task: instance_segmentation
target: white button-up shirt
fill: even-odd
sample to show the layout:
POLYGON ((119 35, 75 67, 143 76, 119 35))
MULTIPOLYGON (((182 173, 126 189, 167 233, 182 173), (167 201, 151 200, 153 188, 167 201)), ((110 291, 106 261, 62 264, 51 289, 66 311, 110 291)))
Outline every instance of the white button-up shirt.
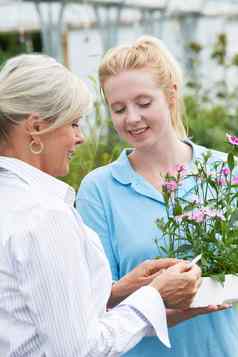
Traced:
POLYGON ((168 332, 164 304, 158 292, 152 287, 143 287, 126 299, 114 309, 107 311, 106 305, 111 292, 112 281, 109 266, 96 233, 84 225, 80 217, 73 206, 75 192, 66 184, 23 162, 12 158, 0 157, 0 357, 54 357, 86 357, 117 356, 130 350, 143 336, 155 333, 165 345, 169 346, 168 332))

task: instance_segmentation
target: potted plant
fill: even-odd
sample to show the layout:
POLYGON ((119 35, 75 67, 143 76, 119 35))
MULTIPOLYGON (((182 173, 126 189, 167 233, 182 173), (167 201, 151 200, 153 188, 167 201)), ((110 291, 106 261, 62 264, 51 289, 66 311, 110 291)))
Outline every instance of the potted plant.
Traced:
POLYGON ((238 152, 238 137, 227 134, 227 140, 230 145, 229 153, 219 160, 214 160, 212 152, 206 151, 201 158, 195 162, 192 171, 187 173, 183 165, 177 165, 175 174, 171 175, 168 173, 165 178, 162 191, 166 210, 166 217, 157 219, 156 223, 162 234, 156 241, 160 257, 164 253, 169 257, 190 260, 201 253, 200 265, 204 279, 192 306, 203 306, 211 304, 231 303, 238 300, 238 166, 235 156, 238 152), (188 196, 183 196, 180 191, 182 180, 192 180, 193 184, 188 196))

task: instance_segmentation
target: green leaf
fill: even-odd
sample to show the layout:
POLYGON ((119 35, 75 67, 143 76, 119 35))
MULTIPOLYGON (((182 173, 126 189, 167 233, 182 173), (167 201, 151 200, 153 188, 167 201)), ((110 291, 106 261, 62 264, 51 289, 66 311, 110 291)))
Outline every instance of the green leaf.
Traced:
POLYGON ((191 244, 185 244, 181 245, 177 248, 176 253, 186 253, 190 251, 191 251, 191 244))
POLYGON ((217 192, 218 192, 217 185, 213 180, 208 177, 207 180, 207 181, 212 188, 217 192))
POLYGON ((165 253, 166 256, 170 256, 170 251, 165 248, 166 247, 160 246, 159 249, 164 253, 165 253))
POLYGON ((229 152, 227 160, 228 161, 228 165, 231 171, 234 169, 235 162, 234 161, 234 156, 231 152, 230 154, 229 152))
POLYGON ((225 279, 225 273, 218 273, 220 274, 216 274, 210 275, 211 278, 219 282, 223 285, 224 285, 225 279))
POLYGON ((182 214, 183 211, 181 206, 178 201, 177 201, 174 208, 173 212, 174 216, 178 216, 182 214))

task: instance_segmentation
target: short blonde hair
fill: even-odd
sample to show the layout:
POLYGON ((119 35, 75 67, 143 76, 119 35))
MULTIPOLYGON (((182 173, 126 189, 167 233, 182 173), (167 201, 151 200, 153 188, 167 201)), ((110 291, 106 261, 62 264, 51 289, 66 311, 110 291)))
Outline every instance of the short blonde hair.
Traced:
POLYGON ((142 36, 134 42, 134 44, 130 46, 126 45, 118 46, 109 50, 105 55, 101 62, 99 69, 99 78, 100 84, 103 94, 105 81, 109 78, 127 70, 147 69, 153 73, 165 95, 168 102, 171 97, 175 92, 171 90, 175 84, 176 86, 176 99, 174 105, 171 105, 170 110, 172 124, 179 138, 183 139, 187 136, 185 128, 183 124, 184 105, 182 92, 183 78, 181 69, 172 55, 165 46, 161 40, 151 36, 142 36))
POLYGON ((50 127, 38 134, 58 128, 86 114, 91 106, 91 96, 85 84, 75 75, 54 59, 45 55, 35 54, 24 54, 15 57, 7 61, 0 71, 0 142, 7 139, 12 127, 32 113, 38 113, 42 120, 52 120, 50 127))

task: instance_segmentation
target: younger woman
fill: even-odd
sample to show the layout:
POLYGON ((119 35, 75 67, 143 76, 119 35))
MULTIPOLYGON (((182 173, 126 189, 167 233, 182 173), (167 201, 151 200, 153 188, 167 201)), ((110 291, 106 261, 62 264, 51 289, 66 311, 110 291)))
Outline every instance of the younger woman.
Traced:
MULTIPOLYGON (((182 74, 178 65, 161 41, 151 37, 142 37, 131 46, 119 46, 109 51, 102 60, 99 71, 100 84, 111 113, 112 120, 118 135, 130 145, 131 149, 124 150, 116 161, 89 174, 82 182, 77 198, 77 206, 85 222, 99 234, 110 262, 114 280, 118 280, 143 260, 155 257, 158 253, 154 241, 160 234, 155 225, 156 218, 165 216, 165 207, 161 191, 164 175, 168 172, 173 173, 177 164, 184 164, 189 171, 194 160, 199 158, 206 148, 196 145, 187 139, 182 120, 183 101, 182 94, 182 74)), ((200 316, 177 326, 171 330, 172 350, 166 350, 156 338, 146 338, 131 351, 125 355, 129 357, 167 357, 233 357, 238 348, 238 315, 234 308, 226 311, 200 316)), ((188 197, 194 182, 190 179, 181 189, 184 197, 188 197)), ((213 152, 213 159, 219 158, 224 154, 213 152)), ((180 316, 187 318, 188 311, 179 311, 180 316)))

